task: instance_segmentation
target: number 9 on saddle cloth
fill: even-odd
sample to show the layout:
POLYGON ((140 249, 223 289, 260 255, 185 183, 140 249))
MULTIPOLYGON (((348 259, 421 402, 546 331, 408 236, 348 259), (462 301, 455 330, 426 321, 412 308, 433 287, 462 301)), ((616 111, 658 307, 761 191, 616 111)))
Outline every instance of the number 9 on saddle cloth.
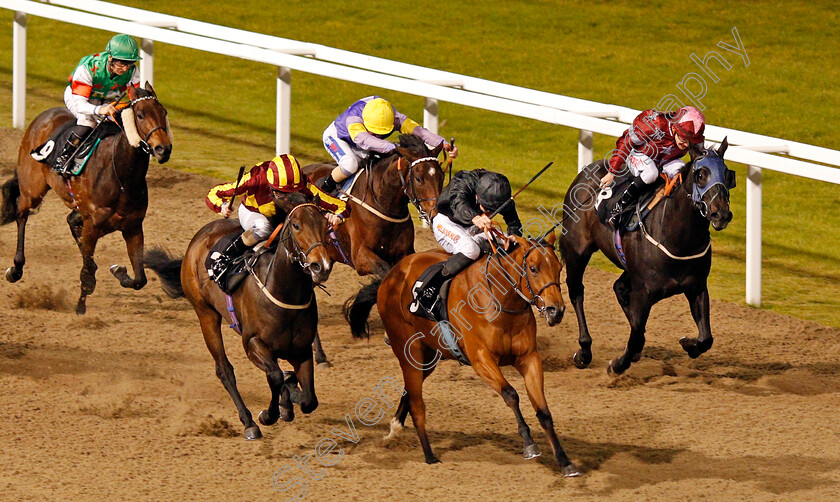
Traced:
MULTIPOLYGON (((82 172, 88 160, 101 140, 109 136, 118 134, 122 131, 119 125, 110 121, 106 121, 94 129, 93 133, 88 136, 77 148, 72 160, 68 161, 69 165, 65 166, 64 172, 74 176, 82 172)), ((55 130, 47 141, 30 152, 31 158, 55 168, 57 158, 64 148, 76 124, 75 120, 71 120, 60 126, 55 130)))

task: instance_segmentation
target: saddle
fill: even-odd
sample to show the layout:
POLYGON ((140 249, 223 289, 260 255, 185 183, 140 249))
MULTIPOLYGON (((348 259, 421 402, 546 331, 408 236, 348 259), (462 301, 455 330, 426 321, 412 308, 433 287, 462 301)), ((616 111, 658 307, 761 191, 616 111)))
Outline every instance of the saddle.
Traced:
MULTIPOLYGON (((99 126, 80 144, 72 161, 73 165, 69 170, 70 175, 76 176, 82 173, 88 160, 102 140, 108 137, 121 133, 120 126, 113 122, 107 121, 99 126)), ((71 120, 58 127, 46 142, 32 150, 30 154, 36 161, 46 164, 52 167, 55 163, 57 157, 63 149, 68 140, 72 128, 77 124, 71 120)))
POLYGON ((266 247, 264 241, 247 250, 243 255, 234 259, 226 270, 218 277, 214 277, 212 269, 215 262, 233 240, 243 232, 240 228, 237 232, 221 237, 210 249, 204 264, 209 276, 220 288, 227 295, 232 295, 241 284, 265 253, 276 246, 276 241, 270 247, 266 247))
MULTIPOLYGON (((667 193, 665 193, 665 182, 660 178, 651 187, 639 197, 635 204, 629 206, 619 215, 617 228, 625 232, 635 231, 639 226, 640 222, 644 221, 650 212, 667 193)), ((619 199, 625 188, 630 182, 630 178, 625 178, 611 187, 605 187, 599 193, 595 205, 599 220, 602 224, 607 225, 607 221, 613 208, 619 199)))

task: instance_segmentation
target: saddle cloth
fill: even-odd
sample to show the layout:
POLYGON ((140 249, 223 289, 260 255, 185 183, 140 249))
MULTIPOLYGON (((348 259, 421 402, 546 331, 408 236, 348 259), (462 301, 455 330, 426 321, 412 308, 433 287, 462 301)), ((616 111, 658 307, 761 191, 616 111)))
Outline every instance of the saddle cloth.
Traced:
MULTIPOLYGON (((234 259, 226 271, 219 277, 214 277, 212 269, 214 264, 220 255, 225 251, 232 241, 244 231, 240 229, 233 233, 222 237, 212 246, 205 260, 205 267, 211 279, 218 284, 220 288, 225 294, 230 295, 240 286, 249 273, 248 268, 254 267, 261 257, 268 249, 263 245, 265 241, 259 243, 252 248, 248 250, 241 256, 234 259)), ((271 248, 276 246, 276 242, 271 248)))
MULTIPOLYGON (((30 152, 32 158, 51 167, 55 165, 56 158, 63 149, 76 122, 71 120, 61 125, 55 130, 47 141, 30 152)), ((80 145, 73 160, 73 165, 70 171, 72 175, 79 175, 83 171, 87 161, 93 153, 101 140, 107 137, 121 133, 121 129, 117 124, 109 121, 102 124, 80 145)))
MULTIPOLYGON (((657 194, 665 190, 661 178, 651 187, 640 196, 636 203, 625 208, 620 215, 617 227, 627 232, 631 232, 637 229, 640 221, 644 221, 651 210, 662 197, 657 194)), ((596 210, 600 222, 605 225, 610 213, 630 181, 629 177, 618 182, 612 187, 607 187, 601 190, 596 201, 596 210)))

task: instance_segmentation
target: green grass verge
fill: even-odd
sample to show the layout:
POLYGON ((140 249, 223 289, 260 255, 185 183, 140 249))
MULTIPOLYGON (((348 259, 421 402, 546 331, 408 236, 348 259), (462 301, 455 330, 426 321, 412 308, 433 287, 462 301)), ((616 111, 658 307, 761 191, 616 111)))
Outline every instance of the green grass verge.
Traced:
MULTIPOLYGON (((704 2, 703 6, 657 2, 641 6, 636 2, 463 1, 416 4, 370 1, 362 4, 319 1, 299 2, 218 1, 149 0, 119 3, 263 33, 311 42, 571 96, 643 109, 655 105, 664 94, 677 93, 676 85, 686 73, 699 71, 688 56, 718 50, 733 66, 728 72, 714 65, 721 81, 709 84, 703 103, 710 123, 835 148, 840 140, 836 110, 840 109, 838 15, 833 5, 807 2, 704 2), (751 63, 747 68, 738 56, 715 46, 719 40, 733 44, 731 28, 737 27, 751 63)), ((239 165, 258 162, 273 155, 276 68, 163 44, 156 44, 155 87, 170 112, 176 143, 170 167, 232 179, 239 165)), ((840 327, 840 197, 837 186, 764 171, 763 308, 840 327)), ((577 131, 513 117, 441 103, 442 135, 457 137, 462 153, 457 169, 488 168, 506 173, 515 186, 522 183, 550 159, 557 163, 521 200, 525 218, 535 215, 535 207, 559 203, 575 172, 577 131)), ((50 106, 59 106, 65 79, 81 56, 103 48, 112 33, 36 18, 29 18, 27 119, 50 106)), ((306 161, 327 160, 320 143, 322 129, 353 100, 372 93, 384 94, 404 113, 421 120, 423 99, 419 97, 293 72, 292 151, 306 161)), ((745 219, 744 166, 733 164, 740 186, 731 194, 735 219, 726 231, 714 234, 714 259, 710 287, 713 298, 744 303, 745 219)), ((0 40, 0 127, 11 126, 12 12, 0 10, 0 25, 8 28, 0 40)), ((595 135, 596 156, 611 150, 615 139, 595 135)), ((595 266, 615 269, 602 258, 596 258, 595 266)))

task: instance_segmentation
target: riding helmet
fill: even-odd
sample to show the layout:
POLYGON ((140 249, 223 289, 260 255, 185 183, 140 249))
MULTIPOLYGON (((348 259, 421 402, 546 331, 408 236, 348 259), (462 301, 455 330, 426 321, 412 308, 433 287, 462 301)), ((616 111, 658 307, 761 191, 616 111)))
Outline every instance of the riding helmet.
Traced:
POLYGON ((365 128, 373 134, 382 135, 390 134, 394 129, 394 111, 392 105, 386 100, 378 97, 367 102, 362 111, 362 116, 365 128))
POLYGON ((504 175, 493 172, 489 172, 482 175, 476 186, 476 195, 480 204, 486 209, 490 211, 495 211, 511 198, 511 190, 509 181, 504 175))
POLYGON ((301 173, 299 162, 291 155, 286 154, 277 156, 270 162, 266 173, 266 177, 269 184, 273 189, 283 192, 294 192, 300 190, 306 183, 306 177, 301 173))
POLYGON ((141 59, 137 42, 133 37, 125 34, 120 34, 111 38, 106 47, 106 51, 112 58, 127 61, 136 61, 141 59))

